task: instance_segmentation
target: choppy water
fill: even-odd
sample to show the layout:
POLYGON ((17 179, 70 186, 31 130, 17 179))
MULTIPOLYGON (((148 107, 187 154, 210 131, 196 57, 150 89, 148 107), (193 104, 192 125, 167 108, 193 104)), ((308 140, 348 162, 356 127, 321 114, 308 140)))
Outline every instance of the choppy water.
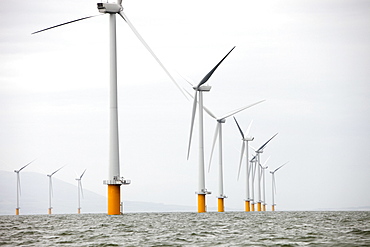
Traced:
POLYGON ((102 214, 61 215, 0 216, 0 245, 5 246, 370 246, 370 212, 232 212, 220 213, 213 212, 204 214, 192 213, 132 213, 121 216, 109 216, 102 214))

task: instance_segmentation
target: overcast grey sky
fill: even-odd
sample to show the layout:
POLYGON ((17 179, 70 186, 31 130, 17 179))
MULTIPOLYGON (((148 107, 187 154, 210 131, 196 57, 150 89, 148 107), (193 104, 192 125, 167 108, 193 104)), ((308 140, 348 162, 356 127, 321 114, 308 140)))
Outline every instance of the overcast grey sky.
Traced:
MULTIPOLYGON (((181 85, 191 90, 188 85, 176 72, 188 77, 197 82, 235 45, 235 49, 220 66, 208 82, 212 87, 211 92, 204 94, 204 103, 218 115, 265 98, 265 102, 236 115, 242 128, 246 129, 250 121, 254 120, 250 133, 256 138, 251 144, 257 148, 275 133, 280 132, 264 150, 262 162, 271 156, 268 165, 271 170, 290 160, 287 165, 276 173, 277 187, 277 210, 290 210, 370 206, 370 168, 370 133, 369 129, 370 103, 370 2, 365 0, 259 1, 195 1, 143 0, 123 2, 125 13, 157 55, 167 66, 181 85)), ((107 178, 109 109, 108 40, 108 15, 103 15, 35 35, 30 34, 43 28, 86 16, 97 14, 96 0, 36 0, 27 2, 0 1, 0 134, 0 169, 10 171, 19 168, 33 159, 38 158, 27 170, 47 174, 67 164, 55 177, 75 184, 75 172, 80 173, 87 168, 83 183, 84 187, 105 196, 107 188, 101 182, 107 178)), ((134 35, 123 20, 117 15, 119 116, 121 175, 132 180, 132 185, 122 187, 124 200, 159 202, 170 204, 196 205, 197 175, 197 130, 188 162, 186 155, 192 107, 134 35)), ((244 177, 236 181, 241 140, 235 123, 229 118, 224 126, 224 139, 225 207, 244 209, 244 177)), ((215 155, 210 173, 206 173, 206 188, 214 193, 206 198, 208 206, 216 206, 217 178, 217 160, 215 155)), ((205 114, 205 156, 208 163, 215 125, 215 121, 205 114)), ((271 176, 267 175, 267 204, 271 203, 271 176)))

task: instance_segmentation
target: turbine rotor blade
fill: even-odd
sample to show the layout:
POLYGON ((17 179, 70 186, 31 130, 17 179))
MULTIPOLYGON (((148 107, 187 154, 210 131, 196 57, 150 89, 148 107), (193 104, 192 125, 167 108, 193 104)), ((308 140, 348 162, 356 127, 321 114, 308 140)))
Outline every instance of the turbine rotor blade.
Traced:
MULTIPOLYGON (((246 132, 246 136, 248 136, 253 122, 253 120, 251 120, 250 124, 249 124, 246 132)), ((255 150, 254 149, 254 151, 255 151, 255 150)))
POLYGON ((84 198, 82 185, 82 181, 80 179, 79 181, 80 187, 82 198, 84 198))
POLYGON ((51 195, 53 198, 53 190, 52 179, 50 175, 50 185, 51 195))
POLYGON ((244 141, 244 134, 237 121, 235 117, 233 117, 235 121, 240 132, 243 139, 244 141))
POLYGON ((31 164, 31 163, 35 161, 37 159, 35 159, 33 160, 18 170, 18 172, 19 172, 31 164))
POLYGON ((260 101, 259 101, 250 105, 239 108, 230 112, 219 118, 220 119, 224 119, 233 115, 239 112, 249 108, 265 101, 266 100, 262 100, 260 101))
POLYGON ((257 151, 259 151, 263 150, 268 143, 279 133, 277 133, 273 136, 259 148, 257 151))
POLYGON ((218 67, 226 58, 231 52, 235 47, 235 45, 226 55, 211 71, 205 76, 197 86, 197 88, 198 88, 206 82, 208 81, 208 80, 212 75, 218 67))
POLYGON ((18 172, 17 174, 17 180, 19 191, 19 195, 21 195, 21 189, 20 176, 18 172))
POLYGON ((285 163, 279 167, 275 169, 273 173, 274 173, 288 163, 289 163, 289 161, 285 163))
POLYGON ((50 174, 50 176, 54 175, 54 174, 63 168, 65 166, 63 166, 61 167, 57 170, 50 174))
POLYGON ((189 140, 188 147, 187 159, 189 159, 190 149, 192 137, 194 123, 196 110, 197 102, 197 98, 198 92, 196 89, 193 103, 192 115, 191 124, 189 140))
POLYGON ((97 15, 89 16, 81 18, 71 21, 60 24, 50 27, 43 29, 32 33, 30 34, 35 34, 45 31, 55 28, 65 25, 75 22, 90 18, 95 17, 101 15, 101 14, 97 15))
POLYGON ((82 174, 81 174, 80 179, 80 181, 86 171, 86 168, 82 174))
POLYGON ((237 179, 239 180, 241 169, 242 162, 245 148, 245 143, 243 140, 242 145, 241 154, 240 159, 238 172, 238 176, 237 179))
POLYGON ((149 46, 138 32, 131 22, 129 20, 127 17, 127 15, 122 11, 120 11, 119 14, 126 22, 133 32, 145 47, 158 63, 176 86, 185 97, 187 96, 185 94, 179 85, 166 68, 163 64, 155 54, 149 46))
POLYGON ((221 123, 217 122, 214 136, 212 148, 210 156, 210 158, 208 172, 210 171, 211 163, 213 155, 213 153, 215 145, 216 142, 219 134, 219 130, 221 123))

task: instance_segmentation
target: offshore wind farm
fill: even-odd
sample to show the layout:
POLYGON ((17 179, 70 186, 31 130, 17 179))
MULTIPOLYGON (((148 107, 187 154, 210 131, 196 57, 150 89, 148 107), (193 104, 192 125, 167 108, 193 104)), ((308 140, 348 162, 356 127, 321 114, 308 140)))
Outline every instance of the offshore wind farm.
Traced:
MULTIPOLYGON (((253 164, 257 210, 274 203, 271 176, 265 176, 265 185, 261 166, 269 156, 268 169, 277 167, 290 159, 290 164, 277 172, 276 210, 305 210, 321 208, 335 208, 362 207, 370 204, 367 197, 358 198, 356 194, 368 187, 369 167, 365 165, 369 154, 358 152, 368 145, 368 89, 366 85, 369 40, 367 16, 368 4, 361 1, 335 3, 331 1, 305 3, 285 2, 246 3, 237 1, 232 5, 209 2, 200 3, 194 2, 178 5, 168 1, 145 2, 145 9, 140 2, 123 2, 122 6, 145 40, 161 59, 162 65, 147 52, 126 25, 128 21, 117 22, 117 86, 120 166, 133 183, 121 190, 123 200, 145 201, 192 206, 197 205, 197 183, 198 164, 195 144, 187 162, 186 154, 192 105, 174 85, 174 81, 186 85, 183 79, 173 76, 177 70, 198 81, 231 46, 237 47, 211 77, 212 92, 204 96, 204 105, 216 110, 215 115, 266 98, 264 103, 239 113, 237 117, 243 131, 253 119, 253 146, 260 147, 275 133, 279 132, 253 164), (354 155, 360 159, 354 170, 350 165, 354 155), (350 145, 344 148, 343 141, 339 136, 346 136, 350 145), (343 194, 349 195, 343 202, 343 194)), ((86 16, 97 11, 95 2, 66 1, 62 4, 57 2, 35 1, 32 7, 26 7, 18 3, 9 3, 17 12, 15 17, 2 9, 1 17, 4 31, 1 52, 1 100, 4 106, 1 110, 1 170, 14 171, 36 157, 38 158, 26 171, 55 171, 58 167, 51 164, 65 163, 69 165, 53 176, 75 185, 75 177, 70 175, 73 170, 82 171, 87 168, 89 172, 84 177, 84 187, 105 196, 107 192, 102 180, 111 180, 108 170, 109 144, 109 66, 108 14, 83 20, 35 35, 29 34, 41 28, 86 16)), ((231 120, 222 125, 223 184, 227 198, 224 206, 245 211, 245 175, 237 179, 240 160, 240 134, 231 120)), ((219 187, 219 175, 213 167, 206 175, 206 188, 213 192, 206 203, 208 208, 217 208, 216 193, 219 187)), ((204 144, 205 160, 209 160, 214 134, 214 119, 204 114, 204 144)), ((14 187, 18 184, 14 173, 14 187)), ((13 209, 18 207, 14 200, 13 209)))

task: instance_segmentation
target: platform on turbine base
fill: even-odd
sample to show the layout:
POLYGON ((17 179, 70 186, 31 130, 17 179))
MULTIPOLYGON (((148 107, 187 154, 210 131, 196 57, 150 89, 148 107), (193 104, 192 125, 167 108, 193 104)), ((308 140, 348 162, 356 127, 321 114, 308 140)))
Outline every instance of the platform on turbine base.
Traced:
POLYGON ((225 198, 229 198, 225 195, 218 195, 220 196, 216 196, 216 198, 224 199, 225 198))
POLYGON ((103 180, 103 184, 108 185, 129 185, 131 182, 131 180, 125 179, 122 177, 121 179, 107 180, 103 180))
POLYGON ((211 191, 207 191, 207 189, 203 189, 199 192, 195 192, 195 194, 200 194, 198 195, 204 194, 204 195, 213 193, 211 191))

